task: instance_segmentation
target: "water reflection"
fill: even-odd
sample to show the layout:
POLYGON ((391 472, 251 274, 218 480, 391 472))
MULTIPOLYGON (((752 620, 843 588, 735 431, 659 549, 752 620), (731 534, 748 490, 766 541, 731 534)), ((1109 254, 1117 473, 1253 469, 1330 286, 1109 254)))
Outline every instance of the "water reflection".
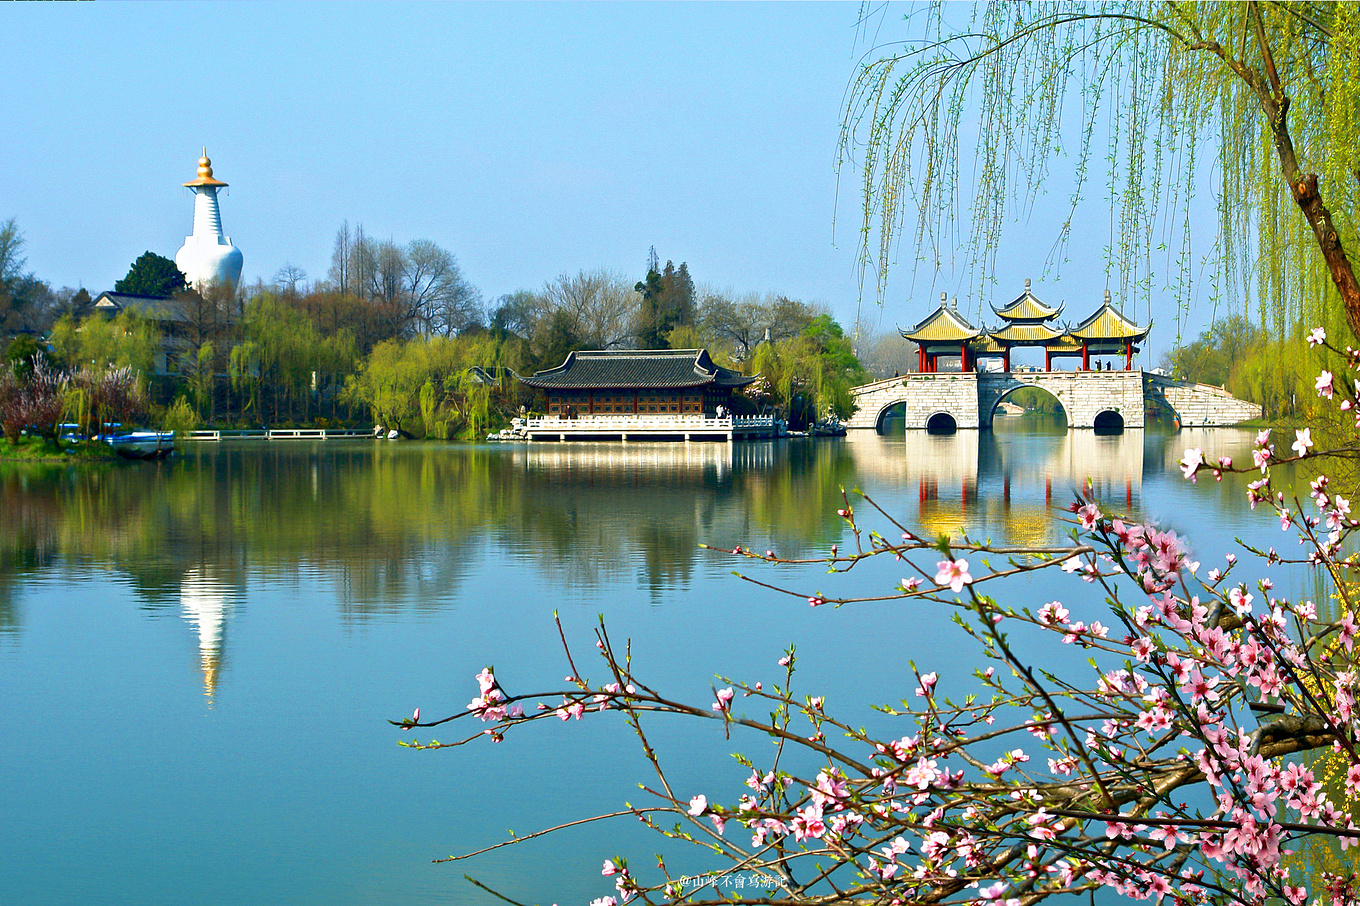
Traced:
POLYGON ((223 661, 224 642, 227 619, 239 594, 239 590, 203 568, 195 567, 185 573, 180 586, 180 614, 197 630, 200 663, 205 695, 211 707, 223 661))
MULTIPOLYGON (((1064 529, 1050 517, 1088 479, 1109 506, 1140 514, 1146 482, 1177 474, 1176 463, 1187 445, 1246 455, 1252 433, 1220 430, 1170 433, 1139 432, 1103 438, 1090 432, 855 435, 846 440, 716 444, 560 444, 487 448, 410 444, 201 445, 167 463, 89 468, 11 466, 0 473, 0 634, 19 632, 22 588, 36 577, 115 569, 152 613, 180 612, 199 632, 206 690, 211 698, 233 601, 245 596, 248 582, 330 587, 342 620, 355 623, 459 605, 466 578, 475 567, 500 560, 588 594, 622 583, 646 589, 657 602, 667 590, 687 587, 702 564, 698 544, 756 543, 795 557, 839 541, 844 526, 835 515, 842 487, 863 489, 922 529, 1031 543, 1051 540, 1064 529)), ((1239 492, 1224 487, 1219 508, 1240 508, 1239 492)))

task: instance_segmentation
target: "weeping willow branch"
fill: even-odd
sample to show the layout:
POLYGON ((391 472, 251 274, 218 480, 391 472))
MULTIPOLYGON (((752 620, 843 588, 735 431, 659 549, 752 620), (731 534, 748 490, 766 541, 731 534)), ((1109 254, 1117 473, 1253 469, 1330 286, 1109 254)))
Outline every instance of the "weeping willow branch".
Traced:
MULTIPOLYGON (((1220 3, 1056 2, 935 5, 907 17, 904 42, 872 50, 848 90, 842 121, 840 165, 859 171, 863 201, 860 228, 862 293, 870 273, 880 302, 902 244, 912 245, 916 269, 961 260, 978 309, 993 272, 1004 226, 1029 215, 1037 195, 1069 181, 1074 211, 1100 177, 1091 170, 1105 145, 1104 192, 1115 226, 1103 265, 1127 302, 1145 303, 1170 292, 1184 314, 1205 281, 1193 250, 1191 209, 1206 152, 1220 175, 1217 197, 1219 251, 1207 262, 1216 292, 1284 334, 1305 320, 1360 333, 1360 286, 1352 263, 1360 189, 1356 148, 1360 146, 1360 8, 1353 4, 1309 2, 1220 3), (1070 176, 1055 180, 1060 167, 1070 167, 1070 176)), ((1059 269, 1068 252, 1070 219, 1051 227, 1055 238, 1047 266, 1059 269)))

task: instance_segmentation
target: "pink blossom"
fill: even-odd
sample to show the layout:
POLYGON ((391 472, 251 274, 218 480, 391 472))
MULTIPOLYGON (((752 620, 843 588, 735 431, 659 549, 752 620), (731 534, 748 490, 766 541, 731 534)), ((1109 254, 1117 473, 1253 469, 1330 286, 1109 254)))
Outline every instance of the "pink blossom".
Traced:
POLYGON ((1174 849, 1178 842, 1189 842, 1189 836, 1183 833, 1174 825, 1159 825, 1151 828, 1148 835, 1154 840, 1162 842, 1167 850, 1174 849))
POLYGON ((1131 647, 1132 652, 1141 663, 1147 663, 1155 649, 1155 645, 1152 639, 1148 637, 1142 637, 1134 641, 1131 647))
POLYGON ((826 834, 826 825, 823 819, 822 808, 816 804, 808 806, 799 812, 791 822, 791 828, 794 834, 795 840, 818 839, 826 834))
POLYGON ((605 860, 603 863, 603 867, 601 873, 604 876, 611 876, 617 873, 620 870, 612 860, 605 860))
POLYGON ((965 559, 952 560, 946 559, 938 562, 936 575, 934 581, 939 586, 947 586, 956 593, 961 592, 964 586, 972 583, 973 578, 969 572, 969 562, 965 559))
POLYGON ((1290 447, 1301 457, 1306 455, 1308 449, 1313 446, 1310 427, 1296 430, 1296 440, 1290 447))
POLYGON ((919 697, 927 697, 932 691, 938 680, 938 674, 934 671, 921 676, 919 685, 915 694, 919 697))
POLYGON ((1180 462, 1180 466, 1185 477, 1193 480, 1196 472, 1200 466, 1204 464, 1203 451, 1198 448, 1189 448, 1185 450, 1183 459, 1180 462))
POLYGON ((690 801, 688 812, 689 816, 696 817, 701 816, 708 809, 708 803, 705 795, 700 794, 693 797, 690 801))
POLYGON ((1052 601, 1042 606, 1038 613, 1039 622, 1048 625, 1068 623, 1069 611, 1057 601, 1052 601))
POLYGON ((1082 527, 1087 530, 1093 529, 1102 515, 1096 504, 1086 504, 1080 508, 1077 512, 1082 527))
POLYGON ((1310 333, 1307 338, 1307 342, 1310 347, 1314 347, 1320 345, 1326 341, 1326 334, 1324 328, 1320 327, 1316 327, 1310 333))
POLYGON ((1339 623, 1340 632, 1339 636, 1340 640, 1348 652, 1352 650, 1355 636, 1360 626, 1357 625, 1356 619, 1353 613, 1348 612, 1345 616, 1339 623))
POLYGON ((1323 370, 1316 379, 1315 384, 1315 388, 1319 396, 1330 399, 1334 394, 1333 377, 1331 372, 1327 370, 1323 370))
POLYGON ((1230 590, 1229 595, 1229 602, 1233 610, 1239 617, 1249 615, 1252 610, 1251 603, 1253 599, 1253 595, 1245 591, 1241 585, 1230 590))
POLYGON ((712 709, 721 712, 727 712, 734 697, 734 690, 730 687, 716 691, 717 700, 712 705, 712 709))
POLYGON ((1126 823, 1106 821, 1106 836, 1111 839, 1124 838, 1128 838, 1133 836, 1133 831, 1126 823))

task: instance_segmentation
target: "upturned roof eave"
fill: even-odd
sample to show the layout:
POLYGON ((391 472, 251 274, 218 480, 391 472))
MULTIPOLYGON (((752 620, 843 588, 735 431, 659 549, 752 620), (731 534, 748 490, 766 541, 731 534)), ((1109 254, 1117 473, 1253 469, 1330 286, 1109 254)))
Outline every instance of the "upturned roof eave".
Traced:
POLYGON ((1151 321, 1146 327, 1140 327, 1114 309, 1110 303, 1106 302, 1090 316, 1075 327, 1068 330, 1068 334, 1081 340, 1125 340, 1140 341, 1150 332, 1152 325, 1151 321), (1111 325, 1097 331, 1098 326, 1103 319, 1111 325))
POLYGON ((982 331, 974 327, 954 311, 946 306, 942 305, 909 331, 899 331, 904 338, 919 343, 966 342, 980 336, 982 331), (952 332, 934 331, 929 330, 936 322, 942 319, 948 321, 954 329, 952 332))
POLYGON ((570 352, 561 365, 518 379, 527 386, 545 390, 689 389, 708 386, 731 388, 744 386, 754 381, 756 376, 746 376, 714 364, 705 349, 692 350, 587 350, 570 352), (624 368, 630 365, 644 369, 642 374, 608 374, 608 366, 613 365, 624 368), (585 365, 597 370, 603 362, 605 372, 585 375, 572 372, 585 365), (644 368, 649 364, 662 369, 660 374, 647 375, 644 368), (689 372, 681 370, 687 364, 689 372), (666 368, 672 369, 670 374, 665 373, 666 368))

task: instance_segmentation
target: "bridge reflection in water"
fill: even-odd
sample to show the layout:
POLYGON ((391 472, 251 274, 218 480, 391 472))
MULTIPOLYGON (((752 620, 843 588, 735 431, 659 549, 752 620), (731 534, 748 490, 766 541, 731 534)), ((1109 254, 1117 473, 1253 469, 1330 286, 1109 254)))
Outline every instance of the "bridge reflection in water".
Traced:
MULTIPOLYGON (((854 459, 860 487, 872 494, 897 487, 896 504, 910 518, 914 509, 922 531, 956 534, 966 530, 976 538, 986 534, 1016 542, 1048 541, 1063 534, 1066 526, 1053 518, 1089 480, 1097 496, 1113 508, 1132 513, 1140 510, 1145 456, 1144 434, 1109 436, 1063 430, 1051 433, 1003 432, 961 432, 943 437, 915 431, 891 437, 852 433, 847 447, 854 459)), ((1148 438, 1158 448, 1159 438, 1148 438)))

